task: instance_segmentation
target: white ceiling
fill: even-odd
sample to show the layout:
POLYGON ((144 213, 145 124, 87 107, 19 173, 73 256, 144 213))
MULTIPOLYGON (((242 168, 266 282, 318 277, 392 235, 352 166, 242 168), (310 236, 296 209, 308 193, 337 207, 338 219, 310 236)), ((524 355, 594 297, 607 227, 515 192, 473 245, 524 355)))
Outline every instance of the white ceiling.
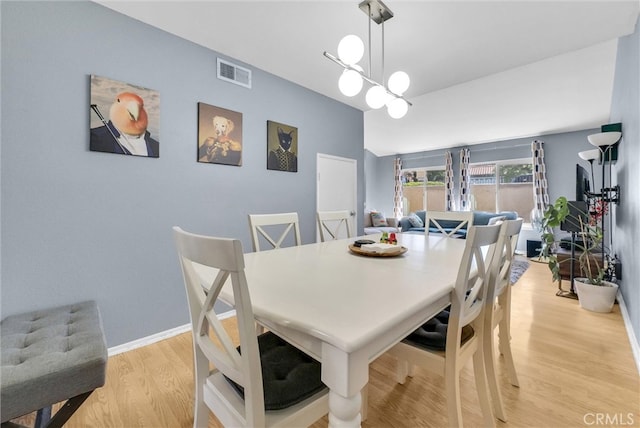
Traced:
MULTIPOLYGON (((365 148, 380 156, 599 127, 608 122, 614 74, 617 38, 633 32, 640 8, 639 0, 609 1, 454 1, 384 1, 396 16, 385 22, 385 74, 402 69, 411 76, 411 85, 405 95, 413 105, 404 119, 391 119, 384 110, 370 110, 364 102, 364 92, 352 98, 344 97, 336 87, 341 68, 322 56, 324 50, 337 55, 337 44, 344 35, 357 34, 367 43, 368 18, 358 7, 359 0, 317 1, 306 0, 292 1, 100 1, 95 1, 122 13, 364 111, 365 148)), ((372 24, 373 66, 373 79, 381 80, 380 40, 381 26, 372 24)))

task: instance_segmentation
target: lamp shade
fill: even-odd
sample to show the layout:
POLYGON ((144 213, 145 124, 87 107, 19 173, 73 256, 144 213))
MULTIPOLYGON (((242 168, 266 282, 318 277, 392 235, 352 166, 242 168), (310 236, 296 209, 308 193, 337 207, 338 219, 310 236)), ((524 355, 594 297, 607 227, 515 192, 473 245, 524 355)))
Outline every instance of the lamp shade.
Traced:
POLYGON ((404 117, 408 110, 408 104, 404 99, 400 98, 396 98, 387 104, 387 111, 390 117, 397 119, 404 117))
POLYGON ((342 74, 339 79, 338 84, 340 91, 346 96, 351 97, 357 95, 361 91, 363 84, 363 80, 361 75, 357 71, 353 70, 347 69, 342 74))
POLYGON ((578 153, 578 155, 582 160, 591 161, 599 158, 600 153, 599 149, 593 149, 584 151, 578 153))
POLYGON ((363 57, 364 51, 364 44, 358 36, 354 35, 347 35, 339 41, 338 50, 338 56, 340 60, 344 63, 348 65, 353 65, 357 63, 363 57))
POLYGON ((604 132, 587 136, 589 142, 593 145, 599 147, 605 146, 609 146, 615 144, 619 140, 621 136, 621 132, 613 131, 615 132, 604 132))
POLYGON ((366 99, 367 105, 373 109, 378 109, 386 104, 388 95, 386 90, 382 86, 378 85, 374 85, 367 91, 366 95, 366 99))
POLYGON ((388 86, 391 91, 392 92, 398 95, 402 95, 408 88, 410 83, 410 79, 407 73, 401 71, 397 71, 392 74, 389 78, 388 82, 388 86))

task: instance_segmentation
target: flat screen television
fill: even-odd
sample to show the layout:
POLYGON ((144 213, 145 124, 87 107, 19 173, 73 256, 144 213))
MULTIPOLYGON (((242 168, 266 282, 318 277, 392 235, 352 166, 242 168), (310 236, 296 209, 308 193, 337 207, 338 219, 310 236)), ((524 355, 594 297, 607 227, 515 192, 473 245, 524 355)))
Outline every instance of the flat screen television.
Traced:
POLYGON ((579 164, 576 164, 576 189, 575 200, 583 202, 588 200, 587 196, 590 191, 590 181, 589 174, 586 169, 579 164))

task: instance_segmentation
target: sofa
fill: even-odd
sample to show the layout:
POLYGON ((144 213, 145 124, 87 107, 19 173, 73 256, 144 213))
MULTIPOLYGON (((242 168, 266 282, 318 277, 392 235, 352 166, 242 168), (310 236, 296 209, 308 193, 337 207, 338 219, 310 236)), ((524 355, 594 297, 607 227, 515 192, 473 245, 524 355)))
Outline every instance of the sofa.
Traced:
MULTIPOLYGON (((506 211, 497 213, 484 211, 473 211, 473 225, 488 225, 491 218, 504 216, 506 220, 514 220, 518 218, 517 212, 513 211, 506 211)), ((400 219, 398 225, 401 228, 402 232, 415 233, 425 233, 425 227, 417 227, 413 225, 409 219, 409 216, 405 216, 400 219)), ((446 231, 451 231, 461 222, 455 221, 441 221, 439 222, 446 231)), ((426 211, 422 210, 412 213, 419 217, 424 225, 426 211)), ((466 237, 467 227, 462 227, 454 234, 460 237, 466 237)), ((439 233, 438 229, 434 227, 429 227, 429 233, 439 233)))
POLYGON ((366 235, 377 234, 385 232, 390 233, 399 233, 400 229, 398 226, 398 220, 395 218, 385 217, 387 225, 374 226, 371 215, 372 212, 365 212, 363 220, 364 226, 364 234, 366 235))

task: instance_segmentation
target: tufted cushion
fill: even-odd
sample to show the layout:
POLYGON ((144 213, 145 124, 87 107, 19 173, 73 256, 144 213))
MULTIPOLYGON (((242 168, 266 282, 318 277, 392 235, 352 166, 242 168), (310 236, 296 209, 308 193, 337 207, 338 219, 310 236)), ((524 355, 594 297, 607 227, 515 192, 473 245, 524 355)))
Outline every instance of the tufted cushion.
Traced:
POLYGON ((411 213, 408 217, 408 221, 410 222, 411 226, 416 228, 420 228, 424 227, 424 223, 422 219, 416 214, 415 213, 411 213))
MULTIPOLYGON (((449 316, 449 310, 443 310, 412 333, 405 339, 409 343, 432 350, 440 351, 444 351, 446 347, 446 340, 449 316)), ((463 344, 473 336, 473 328, 469 325, 462 327, 461 344, 463 344)))
POLYGON ((0 329, 1 357, 0 390, 1 388, 1 421, 6 421, 95 389, 104 385, 107 353, 99 312, 95 302, 85 302, 76 304, 7 317, 2 320, 0 329))
MULTIPOLYGON (((287 408, 308 398, 325 388, 321 380, 321 367, 320 363, 286 342, 271 332, 267 332, 258 336, 258 344, 262 369, 264 396, 265 410, 277 410, 287 408)), ((225 377, 225 378, 244 399, 244 388, 231 380, 225 377)))
POLYGON ((371 215, 371 220, 373 228, 374 227, 387 227, 389 226, 387 222, 387 220, 384 214, 379 212, 371 212, 370 217, 371 215))

